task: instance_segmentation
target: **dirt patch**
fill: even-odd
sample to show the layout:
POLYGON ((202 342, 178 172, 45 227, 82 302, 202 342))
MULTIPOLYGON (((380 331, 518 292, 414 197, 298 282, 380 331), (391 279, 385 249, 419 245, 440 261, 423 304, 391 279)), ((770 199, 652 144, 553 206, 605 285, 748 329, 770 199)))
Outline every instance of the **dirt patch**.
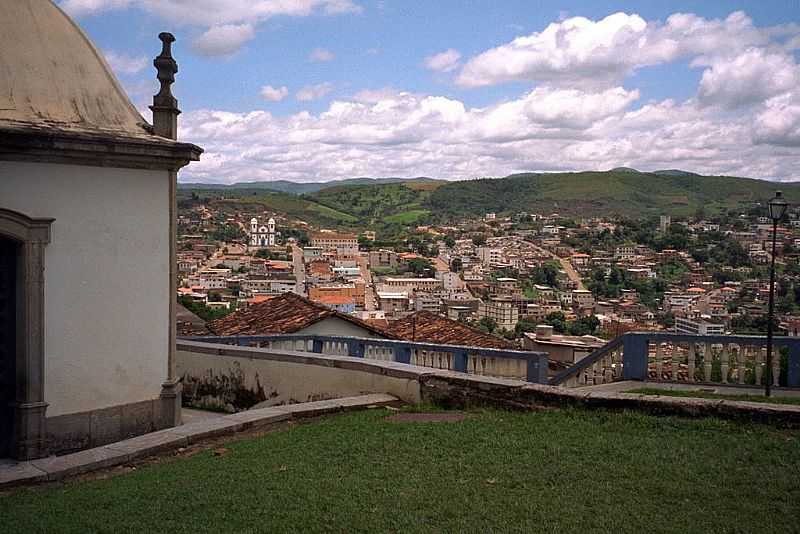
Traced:
POLYGON ((449 411, 447 412, 419 413, 398 413, 386 417, 385 420, 391 422, 460 422, 467 418, 467 414, 463 412, 455 412, 449 411))

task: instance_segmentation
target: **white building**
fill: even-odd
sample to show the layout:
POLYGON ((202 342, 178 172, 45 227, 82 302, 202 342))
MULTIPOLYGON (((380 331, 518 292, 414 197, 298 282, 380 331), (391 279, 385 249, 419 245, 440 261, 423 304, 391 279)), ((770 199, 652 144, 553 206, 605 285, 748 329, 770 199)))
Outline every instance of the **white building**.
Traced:
POLYGON ((312 247, 319 247, 324 251, 333 251, 340 256, 354 256, 358 255, 359 249, 357 236, 352 234, 346 234, 329 231, 323 231, 310 234, 310 239, 312 247))
POLYGON ((276 235, 276 223, 274 218, 270 218, 266 225, 260 225, 258 219, 254 217, 250 220, 249 245, 254 247, 269 246, 273 246, 277 244, 276 235))
POLYGON ((3 1, 0 19, 0 228, 0 407, 0 457, 27 459, 99 445, 180 423, 181 389, 175 372, 176 216, 176 171, 201 155, 200 147, 176 141, 178 108, 170 89, 177 67, 171 56, 172 34, 160 34, 164 48, 155 62, 162 86, 152 105, 154 124, 150 126, 132 104, 99 51, 79 28, 52 2, 41 0, 3 1))
POLYGON ((722 335, 726 332, 723 324, 713 323, 703 319, 694 319, 683 317, 675 317, 675 330, 677 333, 701 335, 722 335))
POLYGON ((514 329, 519 319, 519 315, 518 308, 510 297, 492 297, 488 299, 480 301, 478 311, 478 316, 482 318, 486 317, 494 320, 498 328, 502 328, 509 331, 514 329))

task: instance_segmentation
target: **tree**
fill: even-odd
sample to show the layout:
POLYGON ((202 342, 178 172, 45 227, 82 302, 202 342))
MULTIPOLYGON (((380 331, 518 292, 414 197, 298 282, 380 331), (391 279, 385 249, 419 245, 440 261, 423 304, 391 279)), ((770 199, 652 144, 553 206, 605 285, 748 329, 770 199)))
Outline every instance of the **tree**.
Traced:
POLYGON ((572 322, 567 324, 567 330, 570 335, 580 336, 587 335, 591 335, 595 333, 600 325, 600 321, 593 315, 582 317, 572 322))
POLYGON ((445 245, 449 248, 451 248, 455 246, 455 241, 454 237, 450 235, 446 235, 444 239, 444 241, 445 245))
POLYGON ((407 261, 408 270, 413 273, 418 275, 422 275, 431 273, 433 269, 432 263, 428 260, 424 258, 415 258, 407 261))
POLYGON ((557 284, 559 270, 559 266, 553 262, 547 262, 534 268, 531 274, 531 280, 536 284, 546 285, 554 288, 557 284))
POLYGON ((211 238, 216 241, 222 241, 227 242, 241 240, 245 238, 245 235, 240 226, 231 224, 226 224, 218 227, 211 233, 211 238))
POLYGON ((475 246, 481 246, 485 245, 486 241, 486 237, 484 234, 480 233, 481 234, 474 234, 472 237, 472 241, 475 246))
POLYGON ((488 317, 482 317, 478 322, 478 328, 483 331, 489 333, 494 332, 497 327, 497 324, 494 318, 488 317))
POLYGON ((521 337, 524 333, 529 332, 535 331, 536 327, 536 322, 529 319, 520 319, 515 326, 515 332, 517 337, 521 337))
POLYGON ((450 266, 450 270, 453 272, 459 272, 462 270, 463 266, 462 260, 459 258, 454 258, 451 262, 450 266))
POLYGON ((554 312, 545 317, 543 324, 551 325, 556 333, 565 333, 567 328, 566 323, 565 315, 561 312, 554 312))

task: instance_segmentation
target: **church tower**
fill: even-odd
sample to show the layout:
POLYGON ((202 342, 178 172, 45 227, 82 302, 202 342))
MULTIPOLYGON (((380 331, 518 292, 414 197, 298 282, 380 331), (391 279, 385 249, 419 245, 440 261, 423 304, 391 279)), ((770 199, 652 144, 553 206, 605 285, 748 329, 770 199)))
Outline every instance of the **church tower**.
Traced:
POLYGON ((274 246, 276 243, 276 224, 274 218, 270 218, 267 225, 268 231, 268 242, 270 246, 274 246))
POLYGON ((250 246, 259 246, 258 239, 258 221, 255 217, 250 220, 250 246))

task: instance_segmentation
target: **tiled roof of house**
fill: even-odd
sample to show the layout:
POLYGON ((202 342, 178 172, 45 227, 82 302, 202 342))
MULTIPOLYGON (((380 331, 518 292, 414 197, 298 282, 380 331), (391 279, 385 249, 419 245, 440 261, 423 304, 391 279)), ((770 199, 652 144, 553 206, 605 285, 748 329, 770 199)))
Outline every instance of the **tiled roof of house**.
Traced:
POLYGON ((178 302, 176 305, 176 317, 177 335, 182 336, 204 336, 209 334, 205 321, 178 302))
POLYGON ((389 338, 393 336, 374 326, 352 316, 338 312, 293 293, 285 293, 268 301, 255 304, 211 322, 207 326, 212 333, 219 336, 246 335, 287 334, 295 333, 313 324, 330 317, 335 317, 352 323, 378 335, 389 338))
POLYGON ((397 338, 407 341, 412 341, 502 349, 518 349, 515 344, 507 340, 481 331, 458 322, 427 311, 419 311, 405 318, 395 321, 390 321, 387 330, 397 338))

